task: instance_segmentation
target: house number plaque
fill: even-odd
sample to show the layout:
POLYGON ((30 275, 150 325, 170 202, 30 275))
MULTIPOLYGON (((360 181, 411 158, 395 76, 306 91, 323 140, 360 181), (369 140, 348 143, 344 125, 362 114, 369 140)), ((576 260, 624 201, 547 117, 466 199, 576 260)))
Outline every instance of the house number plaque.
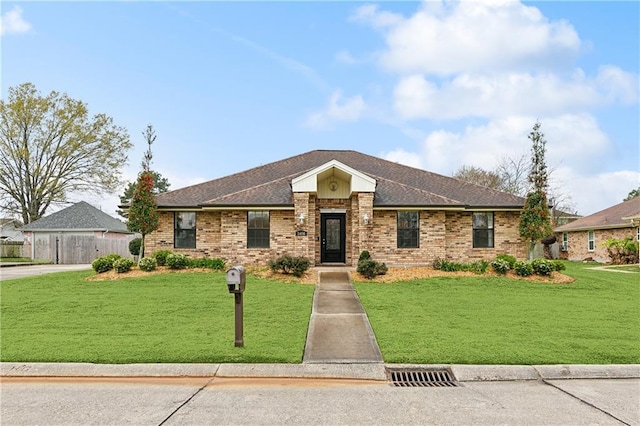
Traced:
POLYGON ((305 230, 297 230, 295 234, 297 236, 307 236, 307 231, 305 230))

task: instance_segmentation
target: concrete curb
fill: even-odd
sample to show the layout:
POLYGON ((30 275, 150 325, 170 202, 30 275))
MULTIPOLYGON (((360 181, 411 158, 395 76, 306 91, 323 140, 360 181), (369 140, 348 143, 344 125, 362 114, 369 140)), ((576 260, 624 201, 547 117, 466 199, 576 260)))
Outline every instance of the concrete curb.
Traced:
POLYGON ((276 377, 280 378, 284 377, 307 378, 339 378, 375 380, 386 380, 386 376, 385 369, 383 364, 313 364, 222 364, 216 376, 225 377, 276 377))
POLYGON ((540 378, 536 370, 532 366, 520 365, 452 365, 450 368, 456 379, 461 382, 480 381, 502 381, 525 380, 539 380, 540 378))
POLYGON ((312 378, 386 380, 386 367, 397 368, 449 369, 458 382, 488 381, 545 380, 572 379, 617 379, 640 378, 640 364, 608 365, 540 365, 536 366, 512 365, 392 364, 372 363, 366 364, 102 364, 80 363, 22 363, 6 362, 0 364, 0 377, 209 377, 312 378))
POLYGON ((617 365, 542 365, 533 366, 537 371, 541 378, 546 380, 567 379, 577 379, 586 378, 591 379, 610 378, 615 379, 636 378, 640 378, 640 364, 619 364, 617 365))

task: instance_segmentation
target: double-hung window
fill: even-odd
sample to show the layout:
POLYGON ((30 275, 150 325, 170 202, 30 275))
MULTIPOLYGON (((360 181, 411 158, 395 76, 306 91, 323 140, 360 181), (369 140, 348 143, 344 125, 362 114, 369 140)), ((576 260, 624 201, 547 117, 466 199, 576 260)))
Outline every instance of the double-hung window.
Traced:
POLYGON ((196 248, 196 212, 175 212, 174 217, 174 248, 196 248))
POLYGON ((588 251, 590 252, 595 251, 595 233, 593 230, 589 230, 591 231, 588 231, 588 251))
POLYGON ((419 248, 419 212, 415 211, 401 211, 397 213, 397 248, 419 248))
POLYGON ((474 212, 472 221, 473 223, 473 248, 494 248, 494 217, 493 212, 474 212))
POLYGON ((270 230, 269 211, 249 211, 247 214, 247 248, 269 248, 270 240, 270 230))
POLYGON ((561 250, 566 252, 568 249, 568 234, 569 233, 566 232, 562 233, 562 243, 561 250))

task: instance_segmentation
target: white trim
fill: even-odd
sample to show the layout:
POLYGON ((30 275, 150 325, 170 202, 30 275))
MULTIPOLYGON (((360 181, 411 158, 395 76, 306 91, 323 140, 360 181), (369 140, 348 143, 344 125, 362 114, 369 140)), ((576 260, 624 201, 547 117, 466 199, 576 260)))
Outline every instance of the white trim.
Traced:
POLYGON ((345 209, 338 209, 332 208, 328 209, 324 208, 319 209, 319 210, 321 214, 328 213, 345 213, 348 211, 345 209))
POLYGON ((317 192, 317 187, 318 175, 328 171, 333 168, 351 176, 350 188, 351 192, 375 192, 376 180, 338 161, 334 159, 315 168, 291 180, 292 192, 309 192, 313 193, 317 192))

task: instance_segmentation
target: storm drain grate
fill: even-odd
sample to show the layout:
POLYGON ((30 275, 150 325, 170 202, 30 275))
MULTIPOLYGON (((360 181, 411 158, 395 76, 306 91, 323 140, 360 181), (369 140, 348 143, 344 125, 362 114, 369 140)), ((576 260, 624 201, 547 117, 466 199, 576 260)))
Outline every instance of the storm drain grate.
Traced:
POLYGON ((454 379, 451 373, 447 370, 439 370, 417 369, 387 369, 387 375, 393 386, 400 387, 458 387, 459 385, 454 379))

